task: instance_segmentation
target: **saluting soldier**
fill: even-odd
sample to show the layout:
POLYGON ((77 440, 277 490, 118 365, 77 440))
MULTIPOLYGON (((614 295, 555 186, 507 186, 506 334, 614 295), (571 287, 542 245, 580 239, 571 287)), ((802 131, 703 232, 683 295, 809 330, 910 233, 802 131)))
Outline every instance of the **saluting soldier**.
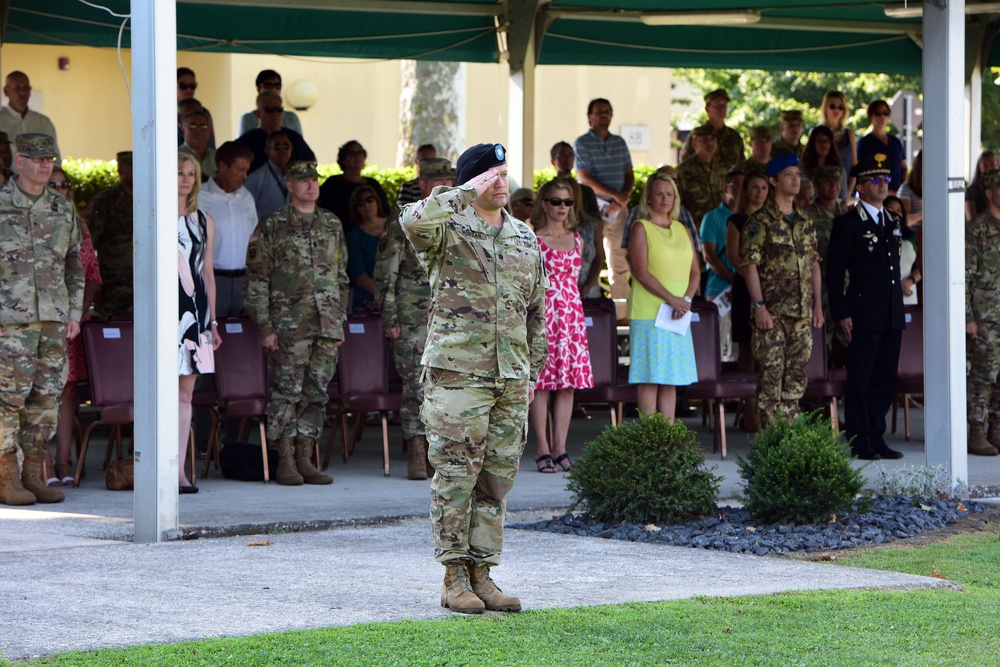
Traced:
POLYGON ((66 380, 66 341, 79 335, 85 277, 79 254, 82 235, 72 203, 47 187, 57 155, 53 137, 39 132, 15 136, 17 177, 0 187, 0 297, 0 404, 3 413, 0 422, 0 503, 15 505, 62 502, 64 493, 48 487, 43 470, 46 451, 57 424, 59 398, 66 380), (24 468, 19 474, 18 449, 24 453, 24 468))
POLYGON ((848 343, 847 356, 847 385, 845 395, 845 429, 854 454, 859 458, 869 460, 902 458, 903 454, 889 448, 884 439, 887 412, 893 399, 904 319, 900 271, 902 219, 883 207, 890 181, 884 154, 877 154, 853 167, 850 175, 856 178, 860 202, 852 209, 834 220, 826 263, 828 292, 831 314, 848 343), (845 289, 845 280, 849 274, 849 283, 845 289))
POLYGON ((806 368, 812 351, 812 335, 810 327, 822 327, 824 322, 821 301, 821 278, 814 225, 793 202, 800 186, 798 160, 794 154, 785 154, 771 161, 766 169, 773 192, 762 208, 751 216, 744 227, 741 238, 740 256, 750 297, 753 317, 752 349, 759 373, 757 403, 760 419, 763 424, 782 417, 792 420, 799 414, 799 402, 806 388, 806 368))
MULTIPOLYGON (((374 274, 376 301, 379 305, 383 329, 393 346, 396 368, 403 382, 403 400, 400 412, 401 425, 409 456, 407 474, 409 479, 422 480, 428 477, 426 461, 427 443, 425 429, 419 414, 424 396, 420 374, 422 369, 420 361, 427 336, 427 316, 431 300, 431 290, 427 275, 401 228, 398 212, 390 216, 385 235, 380 239, 374 274)), ((456 174, 451 162, 444 158, 421 159, 417 182, 421 198, 429 197, 434 187, 455 185, 456 174)))
POLYGON ((458 613, 480 613, 484 610, 520 611, 520 601, 495 587, 489 569, 501 561, 506 497, 513 485, 527 433, 528 404, 547 355, 544 308, 545 274, 537 239, 529 226, 507 214, 508 184, 505 148, 499 144, 480 144, 466 150, 458 160, 458 188, 437 187, 429 197, 402 209, 401 224, 430 280, 432 294, 427 341, 422 358, 426 383, 422 416, 427 432, 430 461, 435 471, 431 486, 431 514, 436 559, 447 568, 440 603, 458 613))
POLYGON ((332 477, 319 471, 313 463, 313 452, 322 430, 328 385, 335 373, 346 315, 345 307, 349 282, 346 271, 347 253, 342 226, 336 215, 315 205, 320 193, 316 165, 312 162, 294 162, 289 167, 285 178, 291 202, 262 219, 251 236, 248 248, 244 295, 245 305, 258 330, 262 345, 267 349, 271 382, 271 395, 266 412, 268 439, 277 442, 280 457, 276 480, 282 485, 331 484, 332 477))
POLYGON ((997 455, 1000 448, 1000 171, 991 171, 981 175, 981 185, 988 207, 966 226, 966 325, 969 338, 968 355, 970 362, 968 380, 968 454, 990 456, 997 455), (983 430, 988 420, 988 434, 983 430))

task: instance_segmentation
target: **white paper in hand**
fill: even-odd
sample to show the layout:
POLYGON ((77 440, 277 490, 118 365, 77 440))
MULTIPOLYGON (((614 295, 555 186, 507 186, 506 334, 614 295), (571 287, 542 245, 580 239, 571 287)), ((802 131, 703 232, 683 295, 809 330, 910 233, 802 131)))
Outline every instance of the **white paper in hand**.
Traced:
POLYGON ((663 303, 660 307, 654 323, 655 327, 680 335, 686 334, 690 326, 692 315, 690 310, 678 319, 673 319, 673 309, 668 303, 663 303))

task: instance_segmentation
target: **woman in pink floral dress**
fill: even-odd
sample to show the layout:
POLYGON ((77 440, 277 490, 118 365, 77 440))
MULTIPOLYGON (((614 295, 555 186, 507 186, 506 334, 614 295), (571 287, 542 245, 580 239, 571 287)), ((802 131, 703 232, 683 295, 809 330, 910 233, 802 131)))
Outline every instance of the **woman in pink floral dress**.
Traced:
POLYGON ((541 187, 531 219, 543 256, 549 283, 545 298, 546 332, 548 340, 548 357, 537 382, 529 413, 537 444, 536 463, 540 472, 555 473, 557 463, 564 471, 570 469, 571 461, 565 450, 571 416, 575 389, 592 387, 594 382, 588 347, 585 321, 578 283, 581 261, 582 238, 575 230, 578 223, 573 211, 573 190, 568 183, 557 179, 541 187), (548 414, 550 391, 555 393, 552 410, 553 442, 548 442, 548 414))

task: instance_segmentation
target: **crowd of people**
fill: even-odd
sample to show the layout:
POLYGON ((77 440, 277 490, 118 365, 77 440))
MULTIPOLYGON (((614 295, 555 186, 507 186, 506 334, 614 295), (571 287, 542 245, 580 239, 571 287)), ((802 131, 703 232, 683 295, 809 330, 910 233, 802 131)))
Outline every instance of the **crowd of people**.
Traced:
MULTIPOLYGON (((196 386, 211 382, 215 350, 226 343, 217 320, 249 314, 269 357, 271 387, 265 427, 280 456, 276 478, 283 485, 332 483, 313 461, 348 314, 377 311, 403 381, 402 425, 410 480, 430 477, 436 555, 447 569, 441 604, 457 611, 515 610, 521 603, 494 586, 488 569, 500 559, 505 496, 512 487, 530 424, 535 432, 537 471, 552 474, 572 468, 567 443, 576 390, 594 386, 583 305, 605 297, 600 280, 606 267, 609 297, 627 303, 631 382, 640 412, 674 418, 679 388, 698 381, 690 318, 693 301, 700 296, 719 307, 721 358, 759 375, 757 399, 748 403, 741 426, 748 431, 799 413, 815 329, 824 329, 830 361, 847 369, 845 429, 854 455, 861 459, 900 458, 885 442, 885 414, 893 401, 905 306, 919 304, 921 279, 922 167, 918 153, 910 170, 900 142, 888 129, 889 104, 877 99, 866 108, 872 129, 860 138, 847 126, 847 96, 832 90, 823 97, 821 122, 806 134, 801 110, 783 109, 778 130, 756 125, 745 137, 725 124, 730 97, 723 89, 704 95, 707 122, 691 130, 677 166, 662 166, 644 181, 637 206, 629 207, 637 185, 628 147, 611 129, 613 109, 609 99, 593 99, 586 110, 588 132, 551 146, 555 180, 510 192, 503 145, 478 143, 452 164, 427 143, 416 148, 417 178, 404 184, 393 203, 377 180, 362 175, 367 155, 360 141, 344 142, 336 157, 342 172, 321 183, 299 117, 282 107, 280 74, 264 69, 256 79, 256 108, 240 116, 239 137, 217 144, 211 112, 197 100, 195 72, 178 68, 179 493, 197 493, 184 467, 192 420, 203 450, 210 430, 191 407, 196 386)), ((29 108, 31 88, 27 74, 12 71, 4 81, 9 104, 0 110, 0 212, 6 231, 0 262, 3 434, 0 444, 0 504, 60 503, 67 485, 78 384, 87 374, 79 323, 88 319, 130 318, 133 312, 132 153, 117 153, 118 184, 96 195, 78 215, 51 120, 29 108)), ((1000 454, 1000 157, 986 150, 967 192, 967 331, 969 339, 969 453, 1000 454)), ((228 443, 236 437, 233 423, 224 426, 228 443)))

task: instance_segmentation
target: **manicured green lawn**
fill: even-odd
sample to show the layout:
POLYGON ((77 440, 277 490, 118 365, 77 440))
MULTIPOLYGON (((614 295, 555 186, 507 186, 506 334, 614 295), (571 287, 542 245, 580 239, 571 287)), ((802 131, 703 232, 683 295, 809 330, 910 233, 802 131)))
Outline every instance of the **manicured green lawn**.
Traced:
POLYGON ((723 599, 705 598, 671 602, 525 612, 521 614, 453 617, 446 620, 381 623, 249 637, 59 655, 21 665, 141 666, 410 665, 480 667, 490 665, 823 665, 850 667, 862 665, 1000 665, 1000 534, 994 531, 960 536, 922 548, 885 548, 834 560, 838 564, 928 575, 935 572, 964 586, 962 590, 870 591, 809 592, 723 599))

